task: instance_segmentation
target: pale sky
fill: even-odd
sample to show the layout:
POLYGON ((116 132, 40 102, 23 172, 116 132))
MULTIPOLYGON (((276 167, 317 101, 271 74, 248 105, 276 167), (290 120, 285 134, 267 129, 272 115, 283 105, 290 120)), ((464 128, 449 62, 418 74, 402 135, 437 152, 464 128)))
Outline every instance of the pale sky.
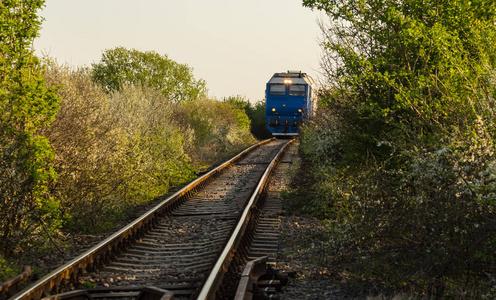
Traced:
POLYGON ((205 80, 210 96, 219 99, 235 95, 246 96, 252 103, 263 99, 266 83, 274 73, 290 70, 300 70, 317 79, 319 72, 319 62, 321 51, 319 44, 320 31, 317 22, 321 14, 302 6, 302 0, 251 0, 247 1, 229 0, 147 0, 136 1, 125 0, 46 0, 46 6, 40 14, 45 18, 39 38, 35 40, 34 46, 38 55, 45 54, 71 66, 89 66, 100 61, 103 50, 119 46, 145 51, 153 50, 179 63, 186 64, 194 69, 195 78, 205 80))

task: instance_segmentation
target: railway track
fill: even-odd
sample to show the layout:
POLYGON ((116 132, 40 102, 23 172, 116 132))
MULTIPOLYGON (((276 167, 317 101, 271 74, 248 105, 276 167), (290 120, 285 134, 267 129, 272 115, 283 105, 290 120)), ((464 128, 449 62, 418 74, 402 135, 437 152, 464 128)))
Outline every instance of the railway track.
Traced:
MULTIPOLYGON (((277 226, 277 221, 269 213, 280 208, 268 206, 262 211, 263 200, 259 201, 268 181, 269 169, 276 165, 275 157, 280 159, 283 148, 291 141, 287 140, 268 140, 248 149, 228 162, 206 174, 164 201, 129 225, 74 260, 52 272, 16 295, 11 299, 39 299, 47 295, 53 295, 84 288, 89 295, 78 299, 104 298, 109 299, 145 299, 142 287, 154 287, 146 291, 150 294, 166 290, 174 294, 174 299, 233 299, 237 285, 247 260, 254 259, 263 255, 269 255, 271 261, 275 261, 274 241, 277 245, 277 233, 273 232, 277 226)), ((52 299, 63 299, 64 296, 52 296, 52 299)))

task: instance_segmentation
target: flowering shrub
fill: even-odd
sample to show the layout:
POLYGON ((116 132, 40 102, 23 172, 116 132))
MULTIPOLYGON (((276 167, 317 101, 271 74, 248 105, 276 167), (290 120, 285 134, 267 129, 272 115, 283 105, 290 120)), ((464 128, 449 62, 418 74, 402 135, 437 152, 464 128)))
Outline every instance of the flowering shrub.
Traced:
POLYGON ((91 81, 90 69, 76 69, 51 63, 45 75, 47 82, 50 86, 59 86, 58 95, 64 100, 52 126, 43 130, 55 149, 55 169, 60 176, 50 191, 61 202, 60 209, 65 225, 63 229, 88 232, 103 231, 112 228, 134 205, 147 202, 168 192, 170 188, 180 185, 194 178, 199 169, 207 168, 255 141, 249 131, 248 119, 242 110, 236 110, 223 102, 204 99, 195 101, 177 102, 169 100, 158 90, 128 85, 109 95, 91 81))
POLYGON ((492 1, 480 1, 476 6, 467 2, 411 1, 395 1, 331 2, 323 0, 305 0, 304 5, 324 10, 329 16, 331 27, 324 28, 324 53, 323 64, 329 86, 322 93, 320 116, 303 130, 301 151, 309 196, 294 200, 293 207, 303 208, 326 219, 329 237, 329 257, 337 271, 346 270, 357 277, 374 283, 376 287, 407 290, 429 297, 481 298, 490 295, 495 286, 496 262, 495 168, 495 122, 494 117, 496 53, 496 4, 492 1))
POLYGON ((204 99, 198 99, 198 101, 178 103, 175 107, 173 119, 182 133, 186 133, 189 144, 186 151, 192 157, 196 168, 201 169, 205 169, 221 161, 256 141, 250 132, 248 117, 243 110, 226 102, 221 102, 216 100, 204 99))
MULTIPOLYGON (((300 151, 304 167, 299 178, 305 188, 288 198, 293 207, 326 219, 329 237, 328 252, 330 263, 337 270, 347 270, 359 277, 374 281, 384 288, 403 289, 421 294, 434 296, 455 295, 469 298, 480 297, 493 286, 496 255, 495 177, 494 166, 496 159, 493 138, 488 134, 482 121, 468 134, 458 134, 441 141, 438 148, 395 151, 387 161, 369 160, 359 165, 338 166, 343 157, 337 136, 341 133, 330 124, 328 118, 323 118, 303 130, 300 151)), ((378 142, 377 147, 393 146, 378 142)))

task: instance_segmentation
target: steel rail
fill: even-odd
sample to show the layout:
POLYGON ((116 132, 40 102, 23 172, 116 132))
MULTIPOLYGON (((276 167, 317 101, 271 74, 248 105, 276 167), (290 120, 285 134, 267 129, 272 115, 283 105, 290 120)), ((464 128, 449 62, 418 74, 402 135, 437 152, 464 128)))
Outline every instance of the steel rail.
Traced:
POLYGON ((23 272, 16 276, 2 283, 0 283, 0 299, 5 299, 12 295, 9 294, 11 288, 16 288, 28 280, 31 274, 31 268, 28 266, 24 266, 23 271, 23 272))
POLYGON ((60 286, 71 280, 75 280, 79 272, 100 262, 108 260, 113 255, 113 251, 121 249, 138 237, 146 230, 150 228, 157 219, 165 214, 170 209, 180 204, 180 200, 185 200, 191 196, 196 191, 204 186, 215 176, 219 174, 229 166, 242 158, 252 151, 274 139, 269 139, 251 146, 246 149, 231 159, 198 178, 171 196, 164 200, 149 211, 103 241, 71 261, 51 272, 36 282, 31 286, 21 291, 13 296, 12 300, 31 299, 41 299, 45 293, 57 294, 60 286))
POLYGON ((268 256, 263 256, 248 262, 245 267, 241 275, 241 278, 237 288, 236 293, 234 300, 251 300, 253 297, 253 284, 256 283, 259 277, 267 272, 267 267, 266 263, 268 259, 268 256))
POLYGON ((206 280, 204 285, 197 298, 200 300, 206 300, 215 299, 217 291, 221 284, 223 279, 234 256, 234 252, 239 244, 248 225, 252 214, 255 209, 255 205, 262 193, 269 178, 269 175, 275 167, 281 158, 283 153, 287 148, 295 139, 292 139, 282 147, 275 157, 271 162, 262 176, 249 201, 237 225, 223 251, 206 280))

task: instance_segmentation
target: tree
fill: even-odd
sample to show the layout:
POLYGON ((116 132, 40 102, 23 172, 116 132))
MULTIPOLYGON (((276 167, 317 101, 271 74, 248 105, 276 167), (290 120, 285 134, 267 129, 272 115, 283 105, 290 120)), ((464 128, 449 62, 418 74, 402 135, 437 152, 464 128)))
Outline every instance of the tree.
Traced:
POLYGON ((0 173, 0 210, 2 214, 0 221, 0 249, 5 255, 20 250, 26 237, 42 227, 48 230, 56 226, 58 202, 48 194, 48 184, 57 176, 50 165, 53 155, 53 150, 45 137, 36 134, 38 129, 48 125, 55 118, 59 100, 55 95, 55 90, 46 88, 42 75, 43 67, 32 52, 31 45, 41 25, 41 19, 36 13, 44 4, 43 0, 34 1, 9 0, 0 2, 0 16, 1 20, 0 35, 0 173))
POLYGON ((398 289, 409 286, 416 292, 439 297, 449 296, 479 297, 489 289, 495 268, 494 192, 496 188, 493 177, 496 158, 494 106, 496 97, 496 4, 493 0, 467 1, 424 0, 303 0, 305 6, 325 11, 329 17, 330 26, 322 24, 324 57, 322 64, 329 86, 323 98, 324 110, 313 127, 306 128, 302 136, 302 153, 306 172, 314 176, 307 182, 314 182, 309 202, 314 211, 328 211, 333 259, 341 259, 351 271, 398 289))
POLYGON ((442 132, 451 125, 464 126, 472 124, 479 114, 486 114, 490 111, 488 105, 492 105, 491 71, 495 66, 494 25, 495 5, 493 1, 462 2, 452 3, 448 1, 401 1, 391 0, 369 1, 343 1, 305 0, 303 5, 325 10, 332 23, 332 28, 324 29, 326 54, 323 64, 330 83, 338 88, 346 102, 338 105, 353 105, 354 122, 371 137, 366 148, 375 152, 377 142, 388 139, 392 131, 394 136, 407 138, 407 144, 412 137, 422 144, 430 133, 442 132))
POLYGON ((243 97, 238 95, 239 96, 231 96, 223 99, 224 102, 228 103, 229 107, 232 112, 234 116, 236 121, 236 125, 240 127, 240 128, 249 129, 250 127, 251 120, 249 118, 246 113, 246 107, 249 103, 249 101, 243 97))
POLYGON ((265 119, 265 101, 260 100, 254 104, 248 102, 245 108, 246 113, 251 121, 251 125, 250 128, 251 132, 256 138, 261 140, 270 138, 273 136, 267 128, 267 125, 265 119))
POLYGON ((93 65, 93 80, 104 88, 109 93, 121 90, 124 85, 133 85, 153 88, 161 91, 165 97, 174 101, 192 101, 205 96, 207 92, 206 85, 203 80, 196 80, 192 73, 192 69, 186 65, 177 63, 167 57, 167 55, 161 55, 153 51, 147 51, 143 52, 135 49, 130 50, 123 47, 115 47, 117 48, 105 50, 99 63, 93 65))
POLYGON ((268 129, 265 120, 265 101, 259 101, 253 105, 248 100, 243 97, 238 95, 239 96, 231 96, 224 99, 224 101, 229 103, 233 106, 244 110, 245 114, 248 116, 250 124, 250 130, 253 135, 258 139, 263 140, 272 137, 272 135, 268 129))

